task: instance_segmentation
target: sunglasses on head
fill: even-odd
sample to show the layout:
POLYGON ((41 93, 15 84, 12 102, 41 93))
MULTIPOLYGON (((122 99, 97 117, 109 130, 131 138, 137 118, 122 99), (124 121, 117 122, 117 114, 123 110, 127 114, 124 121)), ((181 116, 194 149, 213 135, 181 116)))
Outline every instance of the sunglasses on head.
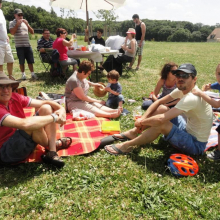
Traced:
POLYGON ((173 73, 174 76, 175 74, 176 78, 188 79, 191 75, 192 74, 187 73, 180 73, 176 72, 178 73, 173 73))

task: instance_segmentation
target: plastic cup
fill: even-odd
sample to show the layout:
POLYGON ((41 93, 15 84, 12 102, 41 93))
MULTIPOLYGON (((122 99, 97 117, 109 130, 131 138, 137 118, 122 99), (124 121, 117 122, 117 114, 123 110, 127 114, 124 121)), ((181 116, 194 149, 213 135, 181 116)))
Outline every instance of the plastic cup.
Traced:
POLYGON ((84 46, 82 46, 81 49, 82 51, 86 51, 86 47, 84 46))

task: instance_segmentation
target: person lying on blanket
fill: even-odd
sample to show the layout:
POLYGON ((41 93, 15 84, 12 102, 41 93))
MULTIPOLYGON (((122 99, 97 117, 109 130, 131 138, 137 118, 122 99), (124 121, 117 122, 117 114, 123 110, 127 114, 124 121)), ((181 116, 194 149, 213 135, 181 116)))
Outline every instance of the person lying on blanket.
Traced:
POLYGON ((48 147, 49 151, 46 155, 42 156, 42 160, 47 163, 50 163, 58 167, 64 167, 64 161, 57 155, 56 151, 60 149, 68 147, 71 143, 72 139, 68 138, 60 139, 56 142, 56 123, 62 125, 66 124, 66 112, 63 107, 55 102, 49 101, 36 100, 13 92, 19 85, 19 81, 11 80, 2 72, 0 72, 0 163, 7 164, 11 164, 23 161, 33 152, 37 144, 48 147), (38 109, 36 116, 25 118, 23 108, 30 106, 38 109))
POLYGON ((173 71, 173 73, 176 77, 177 88, 163 98, 157 100, 152 104, 141 118, 136 120, 134 128, 122 134, 115 134, 113 139, 118 139, 126 142, 115 145, 109 145, 105 146, 105 149, 108 153, 116 155, 121 154, 127 154, 132 151, 133 147, 137 145, 142 145, 153 141, 161 134, 163 134, 165 139, 185 154, 196 155, 203 154, 210 132, 212 125, 213 113, 210 105, 198 96, 193 95, 191 91, 193 88, 197 88, 196 84, 197 76, 196 78, 197 72, 195 68, 192 64, 181 64, 178 69, 173 71), (179 98, 181 100, 171 109, 162 105, 179 98), (187 122, 184 119, 181 114, 186 114, 187 122), (139 136, 140 131, 144 131, 139 136))
POLYGON ((88 96, 87 94, 90 86, 101 86, 102 88, 102 85, 98 83, 93 83, 87 80, 91 73, 94 69, 93 65, 90 61, 84 60, 84 62, 83 60, 79 66, 79 67, 78 71, 75 71, 66 82, 65 93, 66 98, 67 102, 67 107, 69 111, 71 111, 76 108, 93 113, 96 117, 116 118, 120 116, 121 112, 121 109, 112 109, 108 107, 104 106, 105 102, 105 101, 95 99, 88 96))

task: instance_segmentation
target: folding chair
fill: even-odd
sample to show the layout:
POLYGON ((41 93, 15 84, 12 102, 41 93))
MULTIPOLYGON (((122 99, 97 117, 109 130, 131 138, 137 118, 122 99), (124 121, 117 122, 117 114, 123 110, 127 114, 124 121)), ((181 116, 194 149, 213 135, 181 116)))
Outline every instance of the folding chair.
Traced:
POLYGON ((26 96, 27 96, 27 92, 26 87, 20 87, 22 88, 18 88, 13 92, 15 92, 21 95, 26 96))
MULTIPOLYGON (((50 67, 51 65, 50 71, 50 75, 55 77, 57 76, 61 76, 63 75, 63 71, 64 67, 62 65, 59 60, 59 54, 58 50, 54 49, 53 50, 49 49, 45 49, 45 51, 48 57, 50 57, 51 62, 50 67)), ((69 67, 68 65, 65 71, 66 72, 68 72, 69 67)))
POLYGON ((136 58, 138 54, 138 50, 136 50, 135 56, 134 56, 132 61, 127 63, 123 63, 123 69, 126 73, 126 75, 130 73, 131 71, 134 75, 136 72, 136 70, 132 68, 129 67, 130 63, 134 63, 136 60, 136 58))
MULTIPOLYGON (((42 55, 46 58, 43 60, 43 59, 41 55, 40 51, 36 50, 38 54, 40 60, 44 67, 47 73, 48 71, 49 73, 49 68, 51 67, 52 61, 51 56, 46 52, 42 55), (46 63, 45 61, 46 59, 47 61, 46 63)), ((49 50, 51 50, 50 48, 49 50)))

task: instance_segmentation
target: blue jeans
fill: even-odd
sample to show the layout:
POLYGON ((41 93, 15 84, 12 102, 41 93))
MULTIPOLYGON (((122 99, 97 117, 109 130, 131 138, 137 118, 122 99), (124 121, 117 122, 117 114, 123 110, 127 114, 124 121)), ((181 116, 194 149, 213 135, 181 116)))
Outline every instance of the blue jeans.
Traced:
POLYGON ((165 136, 164 139, 169 142, 184 153, 186 154, 195 155, 202 155, 204 152, 207 142, 201 142, 196 139, 197 138, 190 134, 186 131, 186 122, 182 116, 179 116, 171 120, 171 121, 173 124, 172 128, 168 136, 165 136))
POLYGON ((120 103, 122 101, 124 104, 124 98, 122 94, 120 94, 120 95, 112 97, 109 97, 107 101, 106 102, 106 106, 112 108, 118 108, 119 101, 120 103))

